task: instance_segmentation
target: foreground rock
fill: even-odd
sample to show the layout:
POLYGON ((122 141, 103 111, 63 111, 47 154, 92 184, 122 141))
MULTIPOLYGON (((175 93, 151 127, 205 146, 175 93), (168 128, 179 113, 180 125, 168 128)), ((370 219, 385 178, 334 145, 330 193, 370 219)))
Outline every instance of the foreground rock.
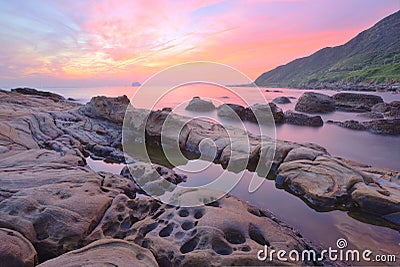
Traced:
POLYGON ((0 262, 6 266, 35 266, 37 263, 37 254, 35 249, 31 243, 22 235, 16 231, 4 228, 0 228, 0 262))
POLYGON ((285 121, 285 123, 290 124, 303 126, 307 126, 318 127, 323 126, 323 121, 321 117, 322 116, 316 115, 318 116, 310 116, 303 114, 294 112, 290 110, 284 113, 285 121))
POLYGON ((341 127, 350 129, 355 130, 366 130, 370 132, 375 134, 388 135, 400 135, 400 119, 379 119, 377 120, 368 121, 364 122, 360 122, 352 120, 344 121, 345 122, 333 121, 330 120, 326 123, 331 123, 337 125, 341 127))
POLYGON ((334 100, 330 97, 326 95, 320 93, 310 92, 306 92, 299 98, 297 104, 296 102, 295 110, 298 111, 308 113, 327 113, 335 111, 335 104, 334 100))
POLYGON ((332 99, 335 101, 336 109, 337 110, 349 112, 366 112, 371 111, 372 107, 379 103, 383 103, 383 99, 379 96, 368 94, 346 93, 339 93, 332 96, 332 99))
MULTIPOLYGON (((114 199, 112 205, 100 223, 88 238, 89 243, 92 239, 105 238, 123 238, 128 241, 136 243, 152 252, 160 266, 220 266, 245 265, 259 265, 263 263, 257 260, 257 252, 266 245, 279 249, 294 249, 300 251, 304 249, 315 249, 318 254, 318 249, 313 247, 297 232, 274 217, 271 213, 249 205, 233 197, 225 197, 208 205, 191 208, 178 207, 162 204, 148 197, 131 200, 121 195, 114 199), (120 218, 121 224, 115 224, 113 218, 120 218)), ((303 264, 312 265, 317 263, 297 261, 293 264, 299 265, 303 264)), ((282 264, 278 261, 274 261, 269 264, 282 264)), ((197 197, 194 193, 192 197, 197 197)))
POLYGON ((199 97, 193 97, 193 98, 185 108, 187 110, 199 112, 204 112, 211 111, 215 110, 216 107, 215 106, 211 101, 204 100, 199 97))
POLYGON ((69 252, 51 260, 49 260, 39 265, 40 267, 73 266, 110 266, 128 267, 132 266, 145 267, 159 266, 153 255, 150 251, 139 246, 131 242, 124 241, 119 239, 105 239, 96 241, 80 249, 69 252))

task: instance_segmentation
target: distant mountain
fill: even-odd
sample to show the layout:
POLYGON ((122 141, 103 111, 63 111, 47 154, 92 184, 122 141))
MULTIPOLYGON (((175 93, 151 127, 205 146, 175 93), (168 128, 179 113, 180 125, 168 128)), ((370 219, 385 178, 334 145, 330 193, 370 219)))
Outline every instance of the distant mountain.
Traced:
POLYGON ((287 64, 264 73, 254 81, 259 86, 310 88, 326 88, 335 87, 379 85, 384 87, 390 85, 400 84, 400 11, 397 12, 381 20, 371 28, 362 32, 345 44, 340 46, 324 48, 307 57, 297 59, 287 64))

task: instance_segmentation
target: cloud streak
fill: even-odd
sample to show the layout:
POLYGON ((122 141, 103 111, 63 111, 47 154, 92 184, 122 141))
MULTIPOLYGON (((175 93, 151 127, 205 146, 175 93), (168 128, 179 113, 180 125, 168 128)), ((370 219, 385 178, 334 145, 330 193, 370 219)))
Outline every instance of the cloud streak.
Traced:
POLYGON ((132 79, 143 80, 165 67, 193 60, 215 61, 231 65, 253 78, 265 71, 298 57, 305 56, 325 46, 332 46, 342 44, 359 32, 371 26, 380 19, 400 9, 400 1, 394 0, 375 1, 369 0, 334 0, 318 1, 314 0, 258 1, 235 0, 231 1, 177 1, 157 0, 153 1, 103 0, 69 1, 48 1, 44 0, 28 1, 1 1, 0 6, 0 86, 12 86, 24 83, 37 86, 37 82, 50 86, 54 83, 67 84, 85 81, 85 84, 107 83, 112 84, 129 84, 132 79))

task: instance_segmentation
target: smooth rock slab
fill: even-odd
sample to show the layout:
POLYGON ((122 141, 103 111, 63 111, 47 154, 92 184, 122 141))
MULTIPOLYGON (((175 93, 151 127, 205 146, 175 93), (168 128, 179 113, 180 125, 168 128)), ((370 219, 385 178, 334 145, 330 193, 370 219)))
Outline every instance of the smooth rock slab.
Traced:
POLYGON ((150 251, 139 246, 133 243, 117 239, 106 239, 96 241, 82 248, 69 252, 58 257, 47 261, 39 265, 41 267, 56 267, 63 266, 67 267, 80 266, 110 266, 129 267, 133 266, 142 267, 149 267, 158 266, 158 265, 154 257, 150 251))
POLYGON ((31 243, 22 235, 18 232, 10 229, 0 228, 0 265, 5 266, 26 267, 31 266, 35 266, 37 263, 37 254, 35 249, 31 243))

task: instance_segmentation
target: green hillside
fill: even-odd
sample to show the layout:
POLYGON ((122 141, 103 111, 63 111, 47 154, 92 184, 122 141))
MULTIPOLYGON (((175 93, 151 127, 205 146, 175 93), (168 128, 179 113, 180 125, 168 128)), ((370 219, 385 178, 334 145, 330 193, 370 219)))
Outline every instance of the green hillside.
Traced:
POLYGON ((259 86, 269 86, 273 85, 295 87, 315 87, 322 84, 326 85, 333 84, 353 83, 356 84, 382 84, 391 85, 400 83, 400 11, 399 11, 383 19, 371 28, 362 32, 345 44, 340 46, 324 48, 309 56, 295 60, 287 64, 270 71, 264 73, 256 79, 255 83, 259 86))

